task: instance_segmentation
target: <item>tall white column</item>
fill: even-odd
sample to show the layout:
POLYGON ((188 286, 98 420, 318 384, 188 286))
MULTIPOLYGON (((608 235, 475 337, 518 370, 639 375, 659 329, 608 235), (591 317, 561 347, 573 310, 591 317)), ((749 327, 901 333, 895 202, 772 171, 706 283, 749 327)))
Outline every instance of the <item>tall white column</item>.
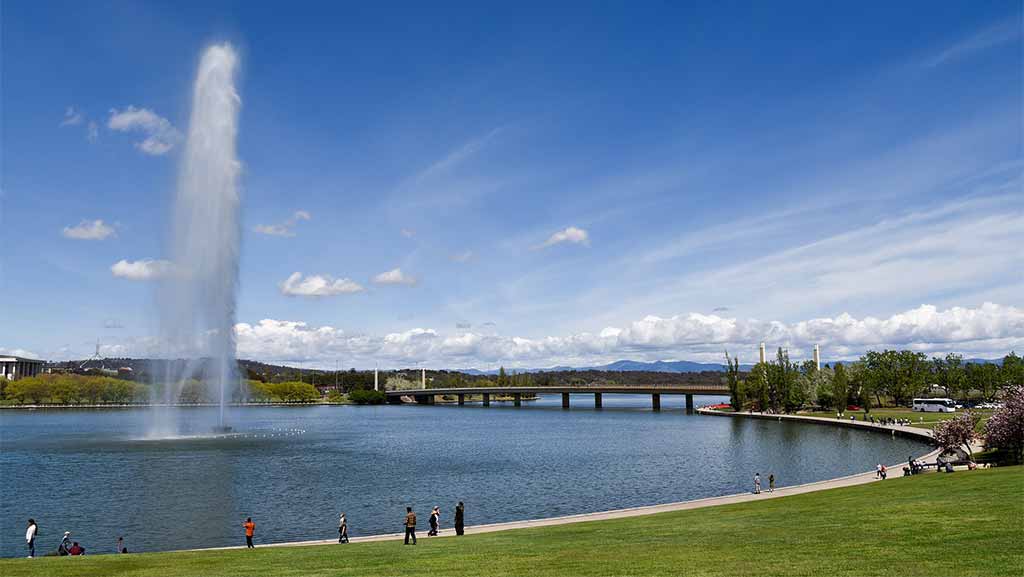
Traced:
POLYGON ((761 341, 759 348, 759 363, 766 363, 766 350, 765 343, 761 341))
POLYGON ((421 369, 421 385, 422 389, 426 389, 425 367, 424 369, 421 369))
POLYGON ((813 351, 813 359, 815 363, 817 371, 822 367, 820 365, 820 354, 819 345, 815 343, 813 351))
POLYGON ((378 370, 379 369, 375 368, 374 373, 374 389, 375 391, 379 391, 378 370))

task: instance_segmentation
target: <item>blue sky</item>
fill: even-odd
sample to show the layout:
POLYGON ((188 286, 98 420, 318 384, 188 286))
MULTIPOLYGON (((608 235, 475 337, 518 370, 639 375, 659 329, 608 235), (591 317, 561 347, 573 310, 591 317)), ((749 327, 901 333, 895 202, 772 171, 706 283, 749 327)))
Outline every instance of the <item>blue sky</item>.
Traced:
POLYGON ((231 42, 241 54, 239 155, 243 164, 243 239, 237 333, 240 356, 303 365, 474 367, 588 364, 624 358, 718 360, 724 347, 751 361, 761 339, 802 356, 817 341, 828 358, 849 358, 882 345, 990 356, 1024 348, 1024 194, 1022 190, 1022 13, 1017 3, 860 3, 842 7, 820 3, 680 5, 672 3, 446 4, 36 2, 9 0, 2 4, 3 109, 0 286, 4 307, 0 349, 50 358, 88 357, 98 338, 106 354, 146 355, 158 330, 151 260, 163 258, 167 216, 189 113, 191 84, 201 50, 212 42, 231 42))

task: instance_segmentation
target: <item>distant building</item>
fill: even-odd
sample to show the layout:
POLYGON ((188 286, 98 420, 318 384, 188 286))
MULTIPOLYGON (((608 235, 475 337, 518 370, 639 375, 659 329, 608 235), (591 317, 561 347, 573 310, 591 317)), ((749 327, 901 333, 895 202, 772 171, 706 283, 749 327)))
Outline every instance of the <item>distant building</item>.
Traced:
POLYGON ((44 361, 14 356, 0 356, 0 378, 8 380, 13 380, 38 375, 42 370, 44 361))

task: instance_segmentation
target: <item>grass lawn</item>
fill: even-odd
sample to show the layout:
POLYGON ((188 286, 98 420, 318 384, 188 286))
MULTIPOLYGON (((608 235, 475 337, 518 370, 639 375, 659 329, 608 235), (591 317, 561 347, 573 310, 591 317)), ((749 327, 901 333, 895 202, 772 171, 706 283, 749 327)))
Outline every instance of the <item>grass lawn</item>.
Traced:
POLYGON ((894 576, 1024 575, 1024 467, 1010 467, 950 474, 930 474, 763 501, 632 518, 456 537, 422 538, 417 548, 393 542, 220 551, 87 556, 80 558, 43 558, 0 561, 0 573, 6 577, 155 575, 166 576, 231 576, 512 575, 535 576, 592 575, 809 575, 894 576))
MULTIPOLYGON (((868 415, 873 416, 877 419, 884 418, 908 419, 912 421, 912 426, 931 429, 940 422, 954 417, 962 413, 959 409, 954 413, 922 412, 915 412, 908 408, 873 408, 868 415)), ((973 409, 972 412, 981 417, 977 428, 980 431, 984 424, 994 411, 990 410, 973 409)), ((818 417, 835 418, 835 412, 806 411, 798 414, 818 417)), ((861 411, 846 411, 844 418, 848 420, 852 414, 859 421, 863 420, 865 413, 861 411)))

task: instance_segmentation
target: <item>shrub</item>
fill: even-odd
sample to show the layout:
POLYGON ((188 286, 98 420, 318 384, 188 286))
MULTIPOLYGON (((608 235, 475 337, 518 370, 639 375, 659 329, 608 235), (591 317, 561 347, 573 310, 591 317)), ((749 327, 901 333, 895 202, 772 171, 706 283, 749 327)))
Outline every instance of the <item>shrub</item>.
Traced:
POLYGON ((349 392, 349 400, 356 404, 364 405, 371 404, 382 404, 386 401, 386 396, 384 392, 373 390, 367 390, 357 389, 349 392))

